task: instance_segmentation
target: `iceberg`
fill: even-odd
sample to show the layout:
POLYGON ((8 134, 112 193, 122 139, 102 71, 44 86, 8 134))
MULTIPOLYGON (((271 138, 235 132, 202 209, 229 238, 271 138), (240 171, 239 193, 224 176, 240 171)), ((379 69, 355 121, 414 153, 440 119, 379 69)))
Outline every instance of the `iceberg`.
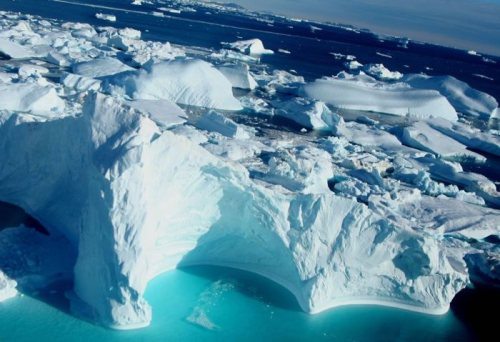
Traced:
MULTIPOLYGON (((27 61, 13 60, 0 67, 0 172, 0 201, 18 206, 44 226, 46 235, 23 226, 0 228, 0 298, 10 297, 16 289, 26 294, 59 281, 67 282, 72 314, 115 329, 134 329, 150 325, 153 313, 144 296, 149 280, 174 268, 195 265, 220 265, 266 276, 292 293, 305 313, 317 313, 340 305, 365 304, 387 305, 433 314, 446 313, 453 297, 475 278, 498 280, 498 258, 490 257, 491 248, 486 240, 499 234, 499 195, 494 181, 479 173, 464 171, 463 159, 484 160, 498 154, 498 132, 478 130, 457 119, 458 103, 471 103, 434 88, 416 89, 402 80, 380 81, 389 71, 381 66, 369 67, 373 75, 342 73, 308 83, 293 71, 273 70, 246 54, 266 50, 256 41, 245 41, 219 53, 178 48, 166 43, 142 41, 140 31, 107 27, 94 28, 88 24, 48 22, 28 15, 26 21, 13 14, 1 17, 8 27, 0 36, 40 55, 27 61), (405 118, 364 114, 352 122, 343 109, 380 112, 405 118), (283 124, 284 118, 301 126, 300 133, 283 124)), ((210 327, 216 327, 201 310, 194 310, 187 320, 210 327)), ((467 94, 481 103, 483 97, 467 94)), ((349 61, 355 56, 335 56, 349 61)))
POLYGON ((232 95, 232 85, 225 76, 212 65, 202 60, 188 59, 178 59, 171 61, 163 62, 153 65, 147 69, 143 69, 135 72, 122 73, 105 79, 105 88, 112 93, 123 93, 133 99, 156 100, 168 100, 180 104, 226 110, 242 110, 241 103, 232 95))
MULTIPOLYGON (((21 114, 13 115, 0 126, 0 158, 11 162, 0 167, 0 200, 20 205, 54 232, 64 235, 75 250, 73 312, 111 327, 123 329, 143 327, 151 321, 151 309, 142 296, 149 280, 158 274, 177 266, 200 264, 225 265, 261 274, 283 285, 293 293, 304 310, 313 314, 341 304, 378 303, 434 313, 445 312, 454 294, 467 284, 467 274, 452 268, 438 241, 389 222, 355 200, 339 197, 328 191, 325 180, 332 175, 318 169, 322 177, 311 176, 310 180, 323 180, 323 186, 308 186, 310 193, 292 192, 279 186, 262 186, 252 180, 245 168, 223 161, 184 137, 168 131, 163 131, 146 116, 115 99, 93 92, 87 99, 81 115, 52 121, 32 123, 21 114), (41 182, 31 176, 41 174, 52 175, 41 182), (38 158, 41 152, 47 158, 38 158)), ((304 149, 304 157, 311 153, 304 149)))
POLYGON ((368 111, 404 116, 409 116, 421 118, 438 117, 444 118, 451 121, 457 121, 457 116, 456 111, 450 104, 447 99, 438 92, 434 90, 417 90, 408 88, 385 86, 374 86, 368 83, 348 79, 328 78, 323 78, 302 86, 300 92, 303 96, 319 100, 341 109, 346 109, 368 111))
POLYGON ((181 108, 174 103, 167 100, 135 100, 133 101, 127 101, 127 104, 131 107, 139 110, 144 112, 148 114, 150 119, 156 123, 159 127, 165 129, 169 128, 185 123, 187 115, 181 108))
POLYGON ((4 54, 11 58, 21 59, 25 59, 38 56, 37 54, 28 47, 26 47, 17 43, 16 42, 4 37, 0 37, 0 53, 4 54))
POLYGON ((479 117, 487 119, 494 116, 494 112, 498 109, 498 104, 495 98, 487 94, 472 88, 468 84, 457 79, 451 76, 430 76, 419 74, 405 75, 401 80, 409 85, 413 88, 426 89, 433 89, 439 92, 447 98, 456 111, 467 115, 479 117))
POLYGON ((331 119, 333 114, 323 102, 319 101, 313 101, 301 98, 294 98, 283 103, 274 102, 274 104, 277 108, 275 115, 285 118, 294 122, 305 128, 318 130, 327 129, 332 126, 331 119))
POLYGON ((400 80, 403 76, 404 75, 396 71, 391 71, 388 69, 382 64, 369 64, 365 66, 364 65, 363 70, 364 72, 380 80, 400 80))

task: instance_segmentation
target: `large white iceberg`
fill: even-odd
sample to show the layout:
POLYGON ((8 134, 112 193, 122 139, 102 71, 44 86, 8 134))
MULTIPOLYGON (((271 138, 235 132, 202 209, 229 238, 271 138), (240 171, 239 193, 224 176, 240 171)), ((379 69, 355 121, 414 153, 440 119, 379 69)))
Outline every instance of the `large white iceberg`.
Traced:
POLYGON ((498 107, 498 103, 495 98, 487 94, 472 88, 468 84, 457 79, 451 76, 431 76, 420 74, 411 74, 406 76, 401 80, 414 88, 425 89, 433 89, 438 91, 444 95, 457 111, 468 115, 477 116, 485 118, 493 117, 498 107))
POLYGON ((202 60, 188 59, 177 59, 172 61, 158 63, 145 70, 121 74, 107 79, 108 88, 113 92, 122 92, 134 99, 161 100, 168 100, 180 104, 227 110, 242 110, 241 103, 233 96, 231 83, 225 78, 223 74, 210 64, 202 60))
POLYGON ((111 98, 94 93, 87 100, 81 116, 48 122, 32 123, 21 114, 12 116, 0 128, 0 158, 11 161, 0 166, 0 200, 20 205, 54 232, 63 233, 79 253, 74 272, 73 312, 116 328, 136 328, 150 324, 151 310, 142 296, 150 278, 179 265, 210 264, 230 266, 264 275, 288 288, 306 312, 319 312, 334 306, 357 303, 379 303, 435 313, 445 312, 455 293, 465 286, 468 275, 452 267, 438 241, 386 220, 355 200, 339 197, 323 189, 318 193, 291 192, 279 186, 263 186, 251 180, 245 168, 223 161, 185 138, 167 131, 162 132, 147 116, 111 98), (34 175, 47 175, 42 183, 34 175))
POLYGON ((457 114, 446 98, 433 90, 418 90, 400 87, 382 86, 374 86, 371 84, 355 80, 332 78, 323 78, 304 85, 301 89, 301 93, 305 96, 319 100, 341 109, 347 109, 377 112, 402 116, 409 116, 421 118, 440 117, 453 121, 457 121, 457 114))

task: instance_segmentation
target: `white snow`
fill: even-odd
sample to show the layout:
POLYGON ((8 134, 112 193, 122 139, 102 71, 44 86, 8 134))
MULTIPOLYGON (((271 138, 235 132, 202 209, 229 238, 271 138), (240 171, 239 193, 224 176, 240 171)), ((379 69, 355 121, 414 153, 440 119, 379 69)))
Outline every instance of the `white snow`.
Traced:
POLYGON ((24 64, 19 67, 18 71, 18 75, 22 78, 24 78, 32 76, 38 76, 43 75, 49 73, 49 69, 39 65, 28 64, 24 64))
POLYGON ((78 92, 84 92, 89 90, 93 90, 95 91, 99 90, 101 85, 101 81, 96 79, 83 76, 70 73, 65 73, 61 78, 60 82, 67 88, 72 89, 78 92))
POLYGON ((226 110, 238 110, 242 109, 241 105, 232 93, 232 85, 223 74, 210 64, 202 60, 188 59, 178 59, 156 64, 145 70, 117 75, 106 80, 111 91, 124 93, 133 99, 166 100, 181 104, 226 110))
POLYGON ((428 121, 428 124, 433 128, 472 149, 478 151, 483 151, 493 155, 500 156, 500 136, 491 134, 474 129, 462 123, 453 123, 446 120, 438 119, 433 119, 428 121))

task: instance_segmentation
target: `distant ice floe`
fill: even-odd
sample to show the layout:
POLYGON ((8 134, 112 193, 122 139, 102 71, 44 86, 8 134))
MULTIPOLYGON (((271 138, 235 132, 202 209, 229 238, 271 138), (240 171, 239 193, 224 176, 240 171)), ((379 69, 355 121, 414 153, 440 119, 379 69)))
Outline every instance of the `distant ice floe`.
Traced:
MULTIPOLYGON (((73 314, 119 330, 146 327, 152 320, 152 310, 143 296, 149 281, 159 274, 177 267, 206 264, 237 268, 264 276, 289 289, 305 312, 316 313, 341 305, 362 304, 388 305, 432 314, 446 313, 455 294, 478 279, 494 282, 498 279, 498 253, 486 240, 500 235, 500 198, 495 182, 482 173, 467 171, 466 165, 485 166, 492 156, 500 156, 498 132, 469 125, 467 118, 485 121, 499 116, 497 100, 451 77, 403 75, 380 64, 359 64, 354 56, 333 55, 356 68, 310 82, 300 75, 259 64, 258 55, 268 52, 260 40, 234 42, 219 51, 182 47, 142 40, 141 31, 44 20, 35 16, 22 21, 17 14, 0 12, 0 50, 10 62, 0 66, 0 160, 9 161, 0 164, 0 201, 16 204, 45 225, 50 236, 20 226, 0 230, 0 299, 14 295, 17 281, 20 290, 43 287, 61 279, 74 285, 68 294, 73 314)), ((209 329, 217 329, 203 301, 225 288, 214 283, 185 320, 209 329)))
POLYGON ((112 22, 116 22, 116 17, 115 15, 100 13, 96 13, 95 16, 98 20, 99 19, 112 22))
POLYGON ((225 46, 231 49, 233 49, 245 54, 252 56, 258 56, 268 54, 273 54, 274 52, 268 49, 265 49, 263 44, 260 39, 250 39, 246 40, 238 41, 230 43, 221 43, 225 46))

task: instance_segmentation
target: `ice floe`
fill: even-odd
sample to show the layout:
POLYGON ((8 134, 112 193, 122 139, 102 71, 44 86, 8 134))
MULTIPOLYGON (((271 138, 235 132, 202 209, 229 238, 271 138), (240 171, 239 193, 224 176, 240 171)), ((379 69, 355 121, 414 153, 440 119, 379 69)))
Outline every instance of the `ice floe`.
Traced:
POLYGON ((232 43, 223 43, 223 45, 227 47, 238 51, 245 54, 253 56, 258 56, 268 54, 273 54, 273 51, 268 49, 264 48, 263 42, 259 39, 250 39, 248 40, 237 41, 232 43))

